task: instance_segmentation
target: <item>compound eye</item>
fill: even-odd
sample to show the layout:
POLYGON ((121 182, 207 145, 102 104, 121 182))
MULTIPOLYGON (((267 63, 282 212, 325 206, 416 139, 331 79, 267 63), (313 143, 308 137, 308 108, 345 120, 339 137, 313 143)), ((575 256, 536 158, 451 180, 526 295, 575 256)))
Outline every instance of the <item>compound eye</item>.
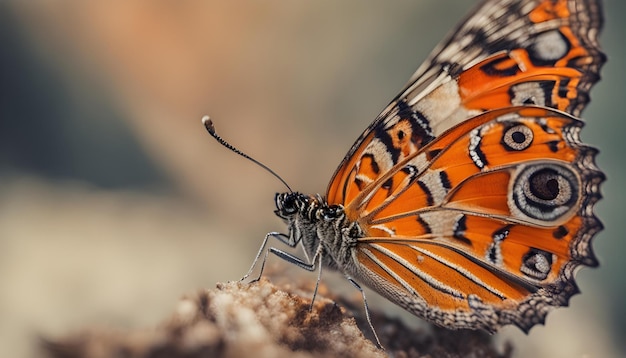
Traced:
POLYGON ((279 210, 285 215, 291 215, 297 212, 297 206, 296 199, 295 195, 287 194, 283 196, 278 198, 278 202, 277 202, 279 210))

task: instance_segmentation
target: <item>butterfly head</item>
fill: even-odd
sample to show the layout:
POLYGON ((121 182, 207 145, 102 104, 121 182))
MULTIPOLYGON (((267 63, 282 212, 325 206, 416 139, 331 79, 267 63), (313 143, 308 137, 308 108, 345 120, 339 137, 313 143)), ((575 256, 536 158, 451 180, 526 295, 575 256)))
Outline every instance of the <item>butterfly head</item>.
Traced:
POLYGON ((345 217, 343 207, 339 205, 328 205, 326 201, 319 195, 311 196, 295 192, 288 192, 284 193, 277 193, 275 199, 276 207, 275 214, 284 220, 288 221, 295 220, 296 215, 310 222, 331 222, 345 217))
POLYGON ((298 241, 304 237, 309 237, 311 242, 316 242, 320 239, 329 241, 333 241, 339 234, 340 228, 345 225, 347 220, 343 206, 339 205, 329 205, 320 195, 310 196, 295 192, 277 193, 275 199, 276 207, 275 214, 287 223, 291 234, 295 235, 294 239, 298 241))
POLYGON ((276 210, 274 211, 276 215, 283 219, 287 221, 291 219, 299 213, 306 211, 307 208, 311 206, 311 198, 307 196, 300 193, 294 192, 288 192, 286 193, 277 193, 275 197, 276 210))

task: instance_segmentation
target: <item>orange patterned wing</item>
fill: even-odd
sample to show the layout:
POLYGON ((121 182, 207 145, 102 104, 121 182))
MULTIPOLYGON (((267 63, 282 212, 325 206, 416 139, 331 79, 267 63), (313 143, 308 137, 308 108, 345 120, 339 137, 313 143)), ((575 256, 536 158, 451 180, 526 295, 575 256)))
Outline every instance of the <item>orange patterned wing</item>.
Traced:
POLYGON ((605 59, 599 48, 596 37, 600 30, 602 22, 599 0, 488 0, 482 2, 473 13, 438 46, 423 66, 418 69, 407 85, 357 140, 333 176, 327 191, 327 199, 330 204, 341 204, 356 212, 354 198, 361 198, 360 193, 405 158, 411 155, 449 129, 484 111, 516 105, 536 105, 558 109, 578 116, 589 100, 589 90, 599 77, 599 70, 605 59))
POLYGON ((598 265, 591 248, 591 239, 602 227, 593 213, 593 204, 600 198, 599 187, 604 177, 594 163, 596 150, 581 143, 578 134, 583 122, 576 118, 589 100, 589 90, 598 79, 604 59, 596 39, 602 24, 600 0, 486 0, 436 49, 400 93, 356 141, 333 176, 327 191, 327 204, 343 206, 348 219, 357 223, 364 233, 355 246, 356 271, 351 274, 416 315, 448 328, 481 328, 492 332, 504 324, 516 324, 525 331, 544 320, 549 308, 567 305, 569 298, 578 291, 574 278, 575 267, 598 265))
POLYGON ((479 328, 492 331, 505 324, 516 324, 525 331, 543 321, 550 307, 567 305, 570 296, 578 292, 573 273, 578 265, 597 266, 591 247, 591 239, 602 227, 591 209, 600 196, 599 185, 605 177, 593 163, 596 150, 581 143, 578 134, 583 122, 565 113, 541 107, 510 107, 481 114, 448 131, 401 162, 372 185, 376 188, 359 198, 358 221, 366 236, 358 240, 356 249, 360 270, 358 277, 382 294, 417 315, 448 328, 479 328))

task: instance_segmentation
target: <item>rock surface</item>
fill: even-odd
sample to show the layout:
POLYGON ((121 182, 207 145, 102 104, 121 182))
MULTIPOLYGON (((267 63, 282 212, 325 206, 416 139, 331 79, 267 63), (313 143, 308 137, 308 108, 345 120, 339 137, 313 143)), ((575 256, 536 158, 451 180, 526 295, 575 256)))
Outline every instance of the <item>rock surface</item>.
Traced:
POLYGON ((189 357, 384 357, 388 355, 396 357, 505 357, 511 355, 511 347, 506 347, 505 352, 499 352, 494 346, 490 336, 482 332, 462 331, 451 331, 436 328, 429 332, 409 329, 400 322, 372 311, 373 323, 386 350, 382 350, 364 336, 359 326, 366 330, 368 326, 365 320, 352 316, 337 303, 320 295, 316 298, 313 309, 309 312, 310 296, 289 285, 279 287, 262 278, 259 282, 251 284, 237 282, 219 283, 215 289, 205 290, 180 300, 172 317, 156 328, 129 332, 97 329, 86 329, 82 332, 57 339, 44 338, 42 346, 47 356, 56 358, 85 357, 91 358, 110 357, 189 357))

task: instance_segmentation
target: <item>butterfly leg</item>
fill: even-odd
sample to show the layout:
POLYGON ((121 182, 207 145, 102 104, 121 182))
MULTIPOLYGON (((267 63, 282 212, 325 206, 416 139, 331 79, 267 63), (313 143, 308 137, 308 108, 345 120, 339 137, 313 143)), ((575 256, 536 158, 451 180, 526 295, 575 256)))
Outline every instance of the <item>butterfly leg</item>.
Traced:
POLYGON ((363 300, 366 318, 377 344, 380 349, 384 350, 384 348, 381 343, 375 330, 370 317, 369 310, 366 298, 364 291, 359 284, 350 277, 346 276, 348 280, 356 289, 360 291, 363 300))
POLYGON ((253 270, 263 251, 265 251, 261 265, 259 276, 255 279, 251 280, 251 282, 256 282, 261 278, 267 258, 270 252, 289 263, 293 264, 308 271, 314 271, 316 268, 316 263, 317 261, 318 273, 316 283, 311 303, 309 307, 309 311, 312 311, 313 306, 318 290, 322 272, 322 258, 323 248, 320 244, 313 258, 312 263, 308 263, 297 257, 289 253, 273 247, 264 250, 269 237, 274 237, 278 239, 282 242, 294 248, 297 242, 292 242, 287 235, 275 232, 272 232, 267 234, 259 252, 256 257, 250 270, 241 280, 243 280, 247 278, 253 270))
POLYGON ((306 263, 301 259, 295 256, 281 250, 271 247, 267 252, 271 252, 286 261, 299 267, 311 272, 315 270, 317 261, 318 274, 315 287, 311 303, 309 307, 309 311, 312 311, 315 299, 317 294, 322 273, 322 266, 323 266, 321 262, 322 258, 323 247, 320 245, 317 250, 313 258, 312 263, 306 263))
MULTIPOLYGON (((250 268, 246 274, 239 280, 242 281, 249 277, 252 272, 256 266, 259 259, 264 251, 268 241, 270 237, 276 238, 281 242, 291 247, 294 247, 298 244, 287 235, 279 232, 270 232, 267 233, 257 254, 250 268)), ((261 273, 258 278, 251 282, 255 282, 259 280, 261 276, 267 255, 267 250, 262 263, 261 269, 261 273)))

